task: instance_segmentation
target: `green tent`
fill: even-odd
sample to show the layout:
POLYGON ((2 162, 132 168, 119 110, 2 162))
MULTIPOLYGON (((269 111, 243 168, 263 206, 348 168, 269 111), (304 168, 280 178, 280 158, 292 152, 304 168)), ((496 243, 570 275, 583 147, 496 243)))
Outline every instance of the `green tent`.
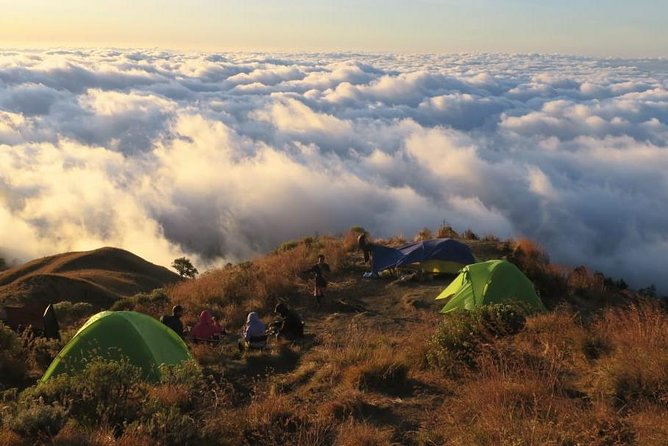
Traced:
POLYGON ((53 376, 63 373, 77 372, 83 369, 87 361, 96 357, 113 360, 128 359, 130 363, 140 368, 145 378, 154 380, 159 377, 159 365, 164 364, 176 364, 193 358, 183 340, 176 333, 159 321, 147 315, 131 311, 105 311, 92 316, 78 331, 58 354, 42 377, 41 382, 45 382, 53 376))
POLYGON ((464 267, 450 285, 437 296, 435 300, 450 299, 446 305, 441 309, 441 313, 446 313, 455 309, 472 309, 485 304, 515 303, 523 307, 528 311, 543 311, 545 307, 537 295, 531 281, 513 264, 504 260, 491 260, 484 262, 477 263, 464 267))

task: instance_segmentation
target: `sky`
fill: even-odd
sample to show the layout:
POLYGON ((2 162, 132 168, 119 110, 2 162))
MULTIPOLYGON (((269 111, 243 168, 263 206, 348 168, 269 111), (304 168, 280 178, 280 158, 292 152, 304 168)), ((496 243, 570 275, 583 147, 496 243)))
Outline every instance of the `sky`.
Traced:
POLYGON ((665 26, 668 21, 668 4, 663 0, 565 0, 558 1, 524 0, 341 0, 334 1, 298 0, 118 0, 111 2, 92 2, 88 0, 0 0, 0 42, 6 47, 43 47, 47 46, 156 48, 195 51, 341 51, 431 53, 488 52, 500 53, 558 53, 562 54, 629 57, 668 56, 668 33, 665 26))

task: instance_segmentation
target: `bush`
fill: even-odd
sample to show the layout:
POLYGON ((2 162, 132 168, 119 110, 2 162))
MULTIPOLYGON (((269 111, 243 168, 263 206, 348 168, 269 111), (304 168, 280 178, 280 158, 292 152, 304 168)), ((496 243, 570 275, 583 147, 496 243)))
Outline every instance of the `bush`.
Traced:
POLYGON ((393 359, 385 357, 378 359, 373 358, 357 366, 350 367, 346 372, 346 380, 356 389, 363 391, 375 391, 391 395, 401 394, 407 388, 407 378, 409 369, 407 365, 393 359))
POLYGON ((90 316, 96 312, 96 309, 90 303, 82 302, 73 303, 69 301, 62 301, 53 305, 58 320, 61 325, 69 325, 82 319, 90 316))
POLYGON ((120 299, 113 304, 110 309, 113 311, 137 311, 149 314, 157 314, 165 307, 169 300, 165 290, 161 288, 157 288, 149 293, 139 293, 130 297, 120 299))
POLYGON ((436 234, 437 238, 457 238, 460 236, 459 235, 455 229, 450 225, 444 222, 437 230, 436 234))
POLYGON ((99 358, 89 362, 81 373, 74 375, 63 374, 53 377, 49 381, 25 390, 21 396, 21 401, 44 401, 50 404, 58 404, 67 409, 71 416, 80 423, 87 426, 94 426, 102 422, 112 426, 120 426, 135 419, 143 403, 147 392, 145 383, 140 379, 141 373, 139 368, 131 364, 127 360, 115 361, 99 358))
POLYGON ((44 373, 50 364, 63 346, 60 340, 41 337, 36 337, 30 336, 24 341, 27 348, 27 361, 33 372, 40 375, 44 373))
POLYGON ((357 226, 352 226, 344 236, 342 241, 345 251, 350 252, 356 250, 358 247, 358 239, 361 234, 366 234, 369 241, 369 234, 363 227, 357 226))
POLYGON ((428 240, 432 238, 432 231, 428 228, 424 227, 426 228, 422 228, 416 235, 415 234, 414 241, 421 241, 428 240))
POLYGON ((444 315, 445 320, 429 342, 431 347, 427 358, 429 363, 450 373, 456 373, 459 367, 463 365, 469 368, 476 367, 476 358, 481 344, 492 341, 494 338, 516 334, 524 328, 526 322, 526 318, 520 309, 512 305, 499 304, 483 306, 472 310, 456 310, 444 315))
POLYGON ((466 229, 462 234, 462 238, 466 240, 479 240, 479 237, 470 229, 466 229))
POLYGON ((187 414, 183 414, 177 407, 163 406, 154 408, 158 409, 131 424, 127 427, 129 432, 136 432, 149 435, 151 437, 160 440, 160 444, 177 446, 185 444, 192 444, 198 439, 199 433, 198 422, 191 416, 187 414))
POLYGON ((18 335, 7 326, 0 322, 0 388, 14 382, 19 381, 25 378, 27 374, 27 365, 25 359, 25 352, 21 341, 18 335))
POLYGON ((67 412, 60 404, 46 404, 41 400, 23 401, 17 408, 16 413, 7 420, 5 424, 13 431, 21 435, 30 439, 43 439, 55 435, 65 424, 67 412))

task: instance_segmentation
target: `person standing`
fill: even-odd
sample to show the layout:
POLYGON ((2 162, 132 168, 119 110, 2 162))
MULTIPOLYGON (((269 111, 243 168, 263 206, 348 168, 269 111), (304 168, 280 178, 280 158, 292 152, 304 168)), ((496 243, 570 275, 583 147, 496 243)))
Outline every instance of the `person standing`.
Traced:
POLYGON ((369 262, 370 258, 371 248, 371 243, 368 241, 366 232, 362 232, 358 237, 357 241, 358 245, 358 249, 363 252, 364 258, 365 263, 369 262))
POLYGON ((325 257, 322 253, 318 257, 318 262, 308 270, 304 271, 304 273, 310 273, 314 274, 315 281, 314 286, 314 296, 316 299, 316 303, 319 305, 324 296, 328 283, 325 273, 329 273, 331 271, 329 265, 325 261, 325 257))

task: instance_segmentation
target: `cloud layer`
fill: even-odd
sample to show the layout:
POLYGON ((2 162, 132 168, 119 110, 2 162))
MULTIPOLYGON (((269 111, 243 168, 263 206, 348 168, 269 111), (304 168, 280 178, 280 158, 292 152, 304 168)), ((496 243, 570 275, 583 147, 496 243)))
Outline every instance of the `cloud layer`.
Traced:
POLYGON ((181 54, 153 51, 84 50, 80 51, 0 51, 0 256, 22 260, 57 252, 111 245, 126 248, 155 262, 168 265, 173 258, 188 254, 200 264, 239 260, 272 249, 286 239, 317 233, 339 233, 354 225, 362 225, 379 238, 401 233, 410 237, 422 227, 436 228, 445 220, 460 230, 530 237, 545 246, 554 261, 572 265, 585 264, 638 286, 653 284, 668 291, 662 262, 668 255, 668 61, 603 59, 532 55, 493 55, 223 54, 181 54))

